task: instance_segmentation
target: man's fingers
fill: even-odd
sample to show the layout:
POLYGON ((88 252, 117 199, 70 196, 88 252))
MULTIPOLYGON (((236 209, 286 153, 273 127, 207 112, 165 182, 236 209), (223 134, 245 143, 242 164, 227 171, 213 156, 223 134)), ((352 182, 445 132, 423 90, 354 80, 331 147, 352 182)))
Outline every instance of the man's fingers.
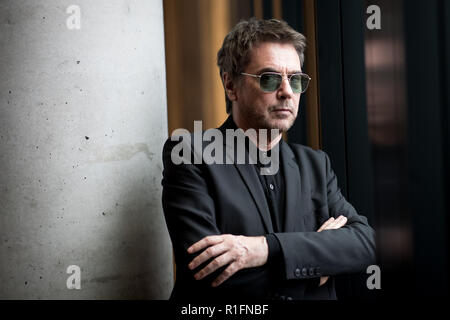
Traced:
POLYGON ((217 244, 221 242, 223 242, 224 238, 225 235, 218 235, 214 236, 208 236, 202 239, 190 246, 187 250, 188 253, 191 254, 203 249, 209 246, 217 244))
POLYGON ((222 255, 218 257, 217 257, 212 261, 205 267, 197 273, 194 276, 196 280, 199 280, 205 277, 215 271, 219 268, 223 266, 228 264, 233 261, 232 256, 228 253, 226 253, 222 255))
POLYGON ((324 276, 326 277, 320 277, 320 280, 319 287, 326 283, 329 278, 329 276, 324 276))
POLYGON ((340 217, 340 222, 338 224, 338 228, 341 228, 342 227, 347 223, 348 219, 344 216, 340 216, 339 219, 340 217))
POLYGON ((264 236, 256 237, 237 236, 229 235, 212 236, 206 237, 188 248, 188 253, 193 253, 205 248, 205 250, 192 260, 187 267, 194 269, 209 260, 213 260, 194 275, 195 279, 200 280, 214 272, 220 268, 225 267, 223 272, 214 281, 213 286, 217 286, 226 280, 239 270, 241 269, 263 265, 267 262, 268 250, 267 243, 264 236))
POLYGON ((223 283, 223 282, 229 278, 240 269, 237 264, 238 263, 232 263, 212 282, 212 287, 216 287, 223 283))
POLYGON ((347 218, 344 216, 340 215, 339 217, 335 219, 332 217, 325 222, 318 230, 317 232, 320 232, 324 230, 338 229, 345 225, 347 222, 347 218))
POLYGON ((329 230, 334 229, 338 229, 342 227, 346 224, 347 220, 347 218, 341 215, 336 220, 335 218, 334 222, 329 225, 328 225, 327 229, 329 230))
POLYGON ((326 222, 325 221, 322 225, 318 230, 317 232, 320 232, 326 229, 328 225, 330 225, 332 222, 333 224, 334 218, 333 217, 329 218, 326 222))
POLYGON ((191 261, 192 262, 188 264, 189 269, 193 270, 206 261, 212 258, 220 255, 224 253, 227 249, 225 245, 224 245, 222 241, 221 243, 211 246, 203 251, 203 252, 191 261))

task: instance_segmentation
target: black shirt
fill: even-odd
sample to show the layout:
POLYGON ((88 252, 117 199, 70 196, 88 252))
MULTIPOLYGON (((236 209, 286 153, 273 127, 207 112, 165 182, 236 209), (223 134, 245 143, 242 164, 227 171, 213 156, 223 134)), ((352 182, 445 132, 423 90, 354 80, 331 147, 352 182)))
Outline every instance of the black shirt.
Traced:
MULTIPOLYGON (((266 169, 270 167, 270 163, 266 164, 267 160, 262 158, 271 157, 271 150, 264 152, 258 149, 258 161, 253 166, 263 188, 269 209, 274 232, 283 232, 284 228, 285 210, 285 189, 284 172, 281 157, 281 152, 278 153, 280 157, 278 170, 273 174, 262 174, 260 169, 264 168, 266 169)), ((269 249, 268 258, 268 263, 272 264, 275 262, 281 261, 281 247, 277 237, 273 234, 265 234, 269 249)), ((252 143, 249 138, 246 138, 246 150, 248 153, 249 147, 249 143, 252 143)), ((239 129, 232 118, 233 129, 239 129)), ((285 142, 281 139, 279 143, 279 150, 281 150, 281 144, 285 142)))
MULTIPOLYGON (((260 172, 265 168, 269 169, 270 164, 265 165, 260 162, 258 162, 254 167, 258 176, 265 193, 266 198, 270 212, 274 232, 282 232, 284 224, 285 208, 285 200, 284 202, 285 188, 283 172, 282 166, 280 165, 276 173, 272 174, 266 174, 264 175, 260 172)), ((261 157, 271 157, 271 150, 265 152, 260 151, 261 157)))

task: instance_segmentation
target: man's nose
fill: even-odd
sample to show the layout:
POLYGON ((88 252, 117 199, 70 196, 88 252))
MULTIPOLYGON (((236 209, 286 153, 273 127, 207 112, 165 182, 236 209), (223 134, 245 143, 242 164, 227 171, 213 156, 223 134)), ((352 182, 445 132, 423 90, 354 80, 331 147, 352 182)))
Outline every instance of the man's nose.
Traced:
POLYGON ((278 90, 277 94, 279 99, 288 99, 292 98, 294 93, 293 92, 287 75, 283 75, 281 85, 280 83, 280 87, 278 90))

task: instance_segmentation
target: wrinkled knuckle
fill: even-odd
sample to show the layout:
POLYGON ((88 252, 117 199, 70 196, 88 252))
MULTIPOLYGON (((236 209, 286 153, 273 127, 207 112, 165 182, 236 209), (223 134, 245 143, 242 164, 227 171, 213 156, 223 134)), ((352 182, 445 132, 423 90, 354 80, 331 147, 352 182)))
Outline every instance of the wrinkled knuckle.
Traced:
POLYGON ((220 266, 220 261, 217 259, 216 259, 212 261, 212 266, 216 268, 220 266))

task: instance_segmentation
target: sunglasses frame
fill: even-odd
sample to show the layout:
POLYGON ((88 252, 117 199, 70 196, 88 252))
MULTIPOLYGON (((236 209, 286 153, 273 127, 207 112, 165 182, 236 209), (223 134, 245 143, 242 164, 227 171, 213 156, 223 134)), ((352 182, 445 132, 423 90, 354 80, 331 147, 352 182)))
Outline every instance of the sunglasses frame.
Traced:
MULTIPOLYGON (((266 74, 270 74, 277 75, 281 76, 281 78, 283 81, 283 74, 275 72, 264 72, 259 75, 246 73, 242 72, 241 75, 243 75, 250 76, 255 78, 259 78, 259 83, 260 89, 264 92, 274 92, 278 90, 280 88, 282 81, 280 83, 279 85, 275 90, 271 91, 266 91, 262 89, 261 84, 261 77, 266 74)), ((292 76, 297 75, 299 75, 307 78, 308 82, 304 90, 301 91, 296 93, 304 93, 307 89, 309 85, 311 78, 310 76, 304 73, 295 73, 293 74, 288 74, 286 75, 288 79, 290 86, 291 84, 291 80, 292 76)), ((292 90, 292 85, 291 88, 292 90)))

